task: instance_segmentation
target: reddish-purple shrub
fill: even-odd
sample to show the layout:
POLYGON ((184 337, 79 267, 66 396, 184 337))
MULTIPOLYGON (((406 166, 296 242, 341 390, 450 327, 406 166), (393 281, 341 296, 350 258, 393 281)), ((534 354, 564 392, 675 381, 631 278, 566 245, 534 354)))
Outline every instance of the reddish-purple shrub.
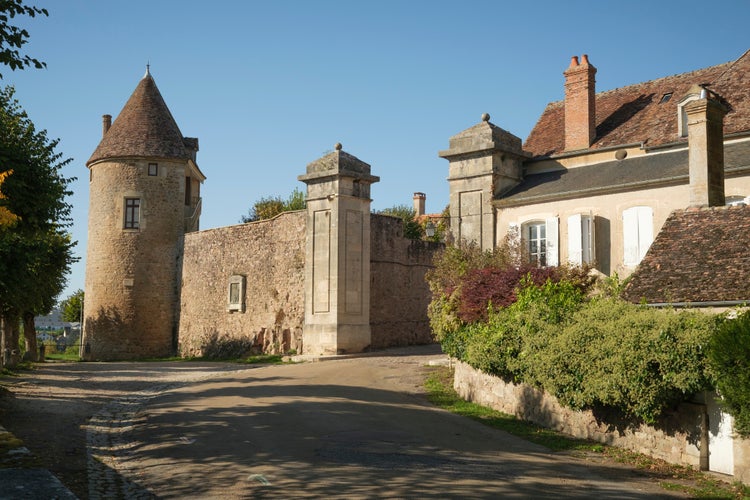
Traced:
POLYGON ((542 285, 549 279, 557 281, 563 278, 566 273, 563 269, 555 267, 536 267, 530 264, 519 268, 513 267, 500 268, 494 267, 487 267, 468 271, 464 277, 461 288, 458 310, 458 315, 461 320, 467 323, 487 320, 489 303, 494 307, 505 307, 516 301, 516 291, 520 282, 528 274, 533 283, 538 286, 542 285))

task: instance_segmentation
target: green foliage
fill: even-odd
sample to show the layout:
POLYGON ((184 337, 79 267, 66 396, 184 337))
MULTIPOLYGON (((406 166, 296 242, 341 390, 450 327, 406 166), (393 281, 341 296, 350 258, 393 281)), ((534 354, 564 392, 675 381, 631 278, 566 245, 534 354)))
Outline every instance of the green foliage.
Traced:
POLYGON ((717 391, 723 399, 723 404, 734 419, 734 427, 736 432, 743 437, 750 437, 750 312, 744 312, 734 319, 728 320, 721 324, 716 333, 711 340, 707 354, 709 369, 715 384, 717 391))
POLYGON ((65 284, 70 265, 76 260, 72 255, 73 243, 65 228, 71 224, 70 215, 71 205, 65 200, 70 193, 68 186, 73 179, 64 177, 62 171, 73 159, 62 159, 62 153, 56 152, 59 140, 49 140, 44 130, 38 131, 14 97, 14 88, 6 87, 0 91, 0 167, 14 171, 3 183, 4 206, 19 218, 14 224, 0 229, 0 314, 4 318, 6 346, 12 346, 16 340, 17 330, 11 326, 17 324, 21 316, 31 316, 31 325, 35 314, 48 314, 65 284))
POLYGON ((9 24, 9 19, 24 15, 34 18, 38 15, 48 16, 48 12, 46 9, 29 6, 25 6, 21 0, 0 0, 0 63, 9 67, 13 70, 20 69, 31 66, 40 69, 46 67, 45 63, 38 60, 27 55, 21 55, 19 49, 28 42, 29 34, 26 30, 9 24))
POLYGON ((84 290, 79 289, 73 293, 60 303, 60 308, 63 321, 70 322, 80 322, 84 299, 84 290))
POLYGON ((74 260, 72 253, 73 243, 64 228, 70 225, 70 204, 65 200, 70 193, 68 186, 73 179, 62 176, 62 171, 73 159, 62 159, 62 153, 57 152, 58 140, 49 141, 45 130, 38 131, 14 97, 13 86, 0 90, 0 165, 13 169, 13 175, 7 177, 3 184, 6 205, 19 219, 13 226, 0 229, 0 307, 46 314, 54 304, 54 299, 64 286, 66 273, 74 260))
MULTIPOLYGON (((470 246, 465 248, 449 247, 435 260, 435 268, 427 275, 433 296, 428 311, 433 330, 445 352, 485 372, 538 387, 556 396, 561 403, 576 409, 605 407, 616 408, 626 416, 652 423, 675 404, 710 386, 706 373, 705 347, 720 320, 719 316, 692 311, 661 310, 627 303, 615 297, 621 285, 616 277, 607 281, 593 298, 586 300, 593 283, 585 269, 569 268, 546 269, 546 281, 542 283, 528 274, 520 281, 514 252, 507 246, 491 253, 470 246), (461 313, 462 302, 467 296, 476 298, 475 310, 483 307, 486 320, 468 321, 461 313), (484 288, 502 296, 484 295, 474 278, 488 274, 497 279, 484 288), (512 288, 512 300, 507 299, 512 288), (515 282, 512 286, 502 280, 515 282)), ((748 339, 748 352, 744 354, 743 373, 750 373, 750 343, 748 339)))
POLYGON ((404 225, 404 237, 411 239, 421 239, 424 235, 424 228, 416 218, 416 213, 414 209, 406 205, 397 205, 392 207, 384 209, 378 213, 395 217, 401 218, 404 225))
POLYGON ((241 216, 241 222, 246 223, 273 218, 281 213, 288 211, 302 210, 306 207, 305 194, 296 187, 289 196, 285 200, 279 196, 271 197, 264 197, 255 202, 249 210, 247 215, 241 216))
POLYGON ((617 408, 627 415, 652 423, 667 409, 697 392, 710 387, 705 375, 705 348, 718 320, 717 316, 689 310, 681 311, 655 309, 631 304, 615 299, 596 299, 588 303, 572 316, 567 326, 551 336, 547 349, 539 354, 537 364, 529 367, 528 379, 556 396, 562 403, 575 408, 604 406, 617 408))

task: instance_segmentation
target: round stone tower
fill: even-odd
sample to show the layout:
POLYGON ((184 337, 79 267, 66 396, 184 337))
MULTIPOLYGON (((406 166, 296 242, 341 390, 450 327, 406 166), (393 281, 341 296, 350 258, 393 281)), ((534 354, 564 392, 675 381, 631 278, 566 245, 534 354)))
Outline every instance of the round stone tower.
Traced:
POLYGON ((200 185, 205 178, 196 163, 198 139, 183 137, 148 70, 114 122, 105 114, 103 121, 103 138, 87 163, 90 177, 90 196, 84 306, 83 358, 93 360, 111 360, 166 356, 176 352, 181 260, 185 232, 197 230, 201 206, 200 185))

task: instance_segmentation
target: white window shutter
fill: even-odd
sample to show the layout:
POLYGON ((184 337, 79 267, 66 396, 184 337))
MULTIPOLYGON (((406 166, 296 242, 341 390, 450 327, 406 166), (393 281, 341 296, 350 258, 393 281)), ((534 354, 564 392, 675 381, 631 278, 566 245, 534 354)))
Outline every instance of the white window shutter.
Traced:
POLYGON ((622 217, 623 221, 623 241, 624 245, 623 264, 627 266, 635 266, 638 262, 638 243, 639 239, 638 234, 638 214, 637 207, 633 207, 623 211, 622 217))
POLYGON ((589 215, 581 215, 581 228, 582 238, 581 242, 582 250, 582 263, 586 263, 588 264, 592 263, 596 260, 595 241, 595 230, 594 217, 592 213, 587 214, 589 215))
POLYGON ((653 210, 649 207, 644 206, 642 207, 638 207, 638 246, 639 250, 638 257, 638 262, 641 261, 647 252, 653 240, 653 210))
POLYGON ((559 266, 559 239, 558 232, 559 234, 558 226, 559 222, 557 217, 553 217, 545 219, 546 231, 546 262, 547 266, 559 266))
POLYGON ((584 260, 585 246, 583 245, 584 237, 582 233, 583 228, 582 223, 582 218, 581 214, 575 214, 569 216, 567 220, 568 234, 568 261, 574 265, 581 265, 584 260))

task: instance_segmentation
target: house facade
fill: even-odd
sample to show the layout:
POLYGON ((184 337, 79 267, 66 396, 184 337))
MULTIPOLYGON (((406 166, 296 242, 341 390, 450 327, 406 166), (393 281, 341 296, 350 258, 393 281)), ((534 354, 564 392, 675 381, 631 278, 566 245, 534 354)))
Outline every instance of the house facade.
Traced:
POLYGON ((456 241, 472 241, 489 250, 509 239, 519 238, 529 259, 545 265, 589 263, 606 275, 628 276, 636 268, 669 215, 675 210, 691 207, 745 203, 750 193, 750 51, 733 62, 602 92, 595 91, 596 69, 586 57, 573 57, 564 75, 565 100, 549 103, 525 142, 491 122, 485 113, 480 123, 450 138, 449 149, 438 153, 449 162, 451 230, 456 241))

